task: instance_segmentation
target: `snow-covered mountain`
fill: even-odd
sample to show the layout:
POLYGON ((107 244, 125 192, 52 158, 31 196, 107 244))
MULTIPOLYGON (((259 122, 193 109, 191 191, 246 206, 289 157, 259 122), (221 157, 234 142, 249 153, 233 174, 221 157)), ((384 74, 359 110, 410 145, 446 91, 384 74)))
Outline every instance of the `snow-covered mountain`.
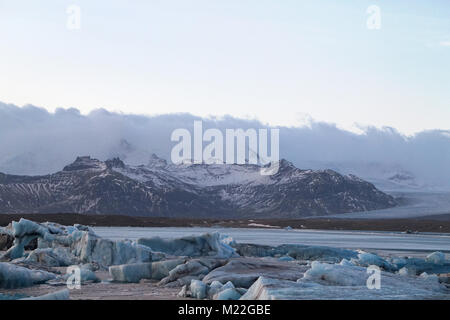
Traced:
POLYGON ((256 165, 196 164, 186 164, 180 165, 170 164, 154 155, 147 165, 133 166, 126 165, 118 157, 104 162, 88 157, 79 157, 61 171, 53 174, 41 176, 23 176, 0 174, 0 213, 72 213, 95 214, 119 214, 139 216, 191 217, 216 217, 225 218, 248 217, 300 217, 372 210, 393 207, 396 203, 392 197, 376 189, 374 185, 352 175, 343 175, 331 170, 300 170, 286 160, 281 161, 278 173, 272 176, 264 176, 260 174, 261 167, 256 165))

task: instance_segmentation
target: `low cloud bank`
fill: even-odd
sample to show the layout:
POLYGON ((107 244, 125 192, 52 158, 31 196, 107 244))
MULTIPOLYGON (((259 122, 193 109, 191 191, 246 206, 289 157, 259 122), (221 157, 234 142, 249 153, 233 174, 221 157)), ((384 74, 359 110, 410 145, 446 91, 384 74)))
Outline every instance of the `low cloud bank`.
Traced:
MULTIPOLYGON (((89 155, 103 160, 114 157, 120 157, 128 164, 145 164, 153 153, 169 160, 171 150, 175 143, 170 141, 172 130, 179 128, 192 129, 194 120, 203 120, 204 128, 234 129, 267 128, 263 124, 255 120, 244 120, 231 117, 202 119, 189 114, 175 114, 150 117, 146 116, 115 113, 100 109, 83 116, 77 109, 59 109, 52 113, 34 106, 21 107, 0 103, 0 171, 12 174, 45 174, 60 170, 80 155, 89 155)), ((365 128, 361 135, 340 129, 333 124, 313 121, 308 126, 298 127, 280 127, 280 156, 291 161, 298 167, 315 169, 330 168, 347 173, 352 172, 366 178, 387 178, 398 173, 414 175, 421 183, 438 186, 450 186, 450 130, 434 130, 421 132, 408 137, 391 128, 380 129, 372 127, 365 128)))

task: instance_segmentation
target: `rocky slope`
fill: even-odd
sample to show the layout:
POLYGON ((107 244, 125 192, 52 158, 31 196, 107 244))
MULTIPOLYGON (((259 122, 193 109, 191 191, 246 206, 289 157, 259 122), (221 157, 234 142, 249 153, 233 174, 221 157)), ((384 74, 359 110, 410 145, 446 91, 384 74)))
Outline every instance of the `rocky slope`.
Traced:
POLYGON ((260 176, 260 167, 255 165, 179 165, 169 164, 164 160, 154 156, 147 165, 127 166, 118 158, 103 162, 89 157, 80 157, 61 171, 53 174, 42 176, 19 176, 0 173, 0 213, 73 213, 96 214, 120 214, 138 216, 192 217, 218 217, 222 218, 251 217, 290 218, 372 210, 396 206, 392 197, 378 190, 372 184, 351 175, 344 176, 332 170, 318 171, 298 169, 286 160, 281 160, 278 174, 271 176, 260 176))

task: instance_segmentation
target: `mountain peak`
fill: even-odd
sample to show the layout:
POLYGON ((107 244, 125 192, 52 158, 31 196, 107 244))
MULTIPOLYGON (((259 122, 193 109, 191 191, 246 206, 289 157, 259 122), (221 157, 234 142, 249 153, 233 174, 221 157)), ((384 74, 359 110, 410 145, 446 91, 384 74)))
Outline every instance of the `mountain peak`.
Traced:
POLYGON ((73 163, 65 167, 64 167, 63 171, 70 172, 70 171, 91 170, 105 170, 107 165, 103 162, 97 159, 92 158, 89 156, 80 156, 76 158, 76 159, 73 163))
POLYGON ((111 169, 112 168, 125 168, 125 164, 119 157, 115 157, 115 158, 105 161, 106 166, 111 169))
POLYGON ((155 154, 153 153, 150 158, 148 165, 148 166, 153 167, 164 167, 167 165, 167 161, 164 159, 159 157, 155 154))

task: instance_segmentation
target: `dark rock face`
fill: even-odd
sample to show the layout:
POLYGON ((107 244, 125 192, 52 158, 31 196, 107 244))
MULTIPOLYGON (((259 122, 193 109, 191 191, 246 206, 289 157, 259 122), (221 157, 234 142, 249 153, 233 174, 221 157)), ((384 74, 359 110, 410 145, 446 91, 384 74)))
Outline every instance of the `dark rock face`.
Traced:
POLYGON ((372 184, 353 176, 344 176, 332 170, 318 171, 300 170, 287 161, 281 160, 278 173, 272 176, 263 176, 259 174, 260 167, 255 165, 172 165, 154 155, 147 166, 127 166, 118 158, 104 162, 88 157, 80 157, 61 171, 54 174, 42 176, 20 176, 0 174, 0 213, 72 213, 95 214, 117 214, 138 216, 191 217, 211 217, 230 218, 243 217, 290 218, 372 210, 393 207, 396 203, 392 197, 378 190, 372 184))

